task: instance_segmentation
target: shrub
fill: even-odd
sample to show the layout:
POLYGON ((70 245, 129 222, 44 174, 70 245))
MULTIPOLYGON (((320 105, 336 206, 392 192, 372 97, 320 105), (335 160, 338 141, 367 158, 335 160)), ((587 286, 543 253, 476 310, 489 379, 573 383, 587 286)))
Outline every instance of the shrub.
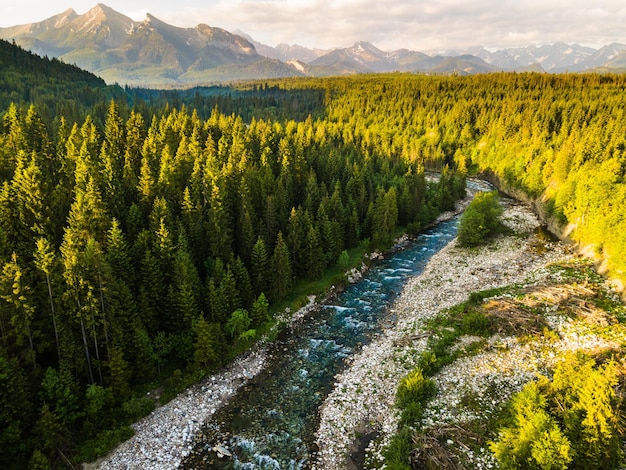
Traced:
POLYGON ((481 192, 476 195, 464 212, 461 218, 458 231, 458 240, 461 246, 472 247, 485 243, 488 239, 502 231, 502 225, 500 221, 500 217, 503 211, 499 204, 498 195, 497 191, 481 192))
POLYGON ((511 405, 514 421, 514 426, 500 430, 499 438, 496 442, 492 442, 490 446, 503 470, 541 469, 546 470, 565 470, 572 459, 570 442, 561 432, 556 422, 546 411, 547 401, 536 382, 532 382, 512 398, 511 405))
POLYGON ((95 438, 85 441, 80 447, 79 457, 81 461, 88 462, 92 462, 105 455, 119 443, 127 440, 134 435, 134 430, 131 428, 126 426, 117 429, 101 431, 95 438))
POLYGON ((343 250, 341 253, 337 262, 337 266, 343 271, 349 269, 350 265, 350 257, 347 250, 343 250))
POLYGON ((490 334, 491 326, 491 320, 482 312, 475 311, 467 314, 461 319, 461 331, 465 334, 483 336, 487 336, 490 334))
POLYGON ((133 422, 138 420, 152 412, 155 408, 155 404, 153 400, 147 397, 134 397, 123 403, 122 408, 125 414, 126 418, 129 422, 133 422))
POLYGON ((410 403, 402 410, 400 420, 400 426, 409 426, 414 427, 418 425, 421 420, 423 416, 423 408, 421 404, 417 402, 410 403))
POLYGON ((585 470, 618 468, 622 454, 619 421, 620 400, 616 397, 617 371, 613 362, 597 368, 594 361, 580 356, 570 355, 555 368, 553 381, 543 377, 538 381, 527 384, 522 391, 512 397, 509 407, 512 419, 512 424, 500 430, 498 440, 489 444, 503 470, 536 469, 556 470, 561 469, 578 469, 585 470))
POLYGON ((392 439, 389 445, 385 451, 385 467, 390 470, 411 470, 410 461, 410 454, 412 450, 412 431, 408 428, 404 426, 392 439))
POLYGON ((424 377, 422 369, 418 367, 401 380, 397 393, 397 403, 400 408, 405 408, 412 403, 421 403, 432 397, 436 390, 434 380, 424 377))
POLYGON ((420 356, 418 363, 418 365, 426 375, 432 375, 437 370, 438 360, 437 356, 434 352, 430 350, 425 350, 420 356))

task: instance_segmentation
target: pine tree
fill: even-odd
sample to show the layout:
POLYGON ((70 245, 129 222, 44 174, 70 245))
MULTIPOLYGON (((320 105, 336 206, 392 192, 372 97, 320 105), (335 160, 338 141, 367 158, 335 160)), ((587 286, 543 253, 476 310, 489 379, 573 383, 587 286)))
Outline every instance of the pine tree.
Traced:
POLYGON ((61 355, 59 337, 59 329, 57 325, 57 318, 55 306, 55 301, 52 286, 52 277, 57 263, 55 254, 53 248, 45 237, 37 240, 36 249, 34 256, 34 264, 45 276, 47 289, 54 332, 57 352, 57 357, 60 364, 61 360, 61 355))
POLYGON ((185 327, 190 328, 194 319, 200 315, 200 297, 201 283, 196 269, 191 257, 186 248, 186 243, 179 243, 174 259, 174 277, 176 297, 176 303, 179 313, 179 319, 181 328, 185 327))
POLYGON ((306 255, 307 255, 305 262, 306 270, 306 274, 309 279, 314 280, 320 279, 323 275, 325 266, 324 259, 324 254, 321 245, 319 230, 312 224, 310 224, 307 235, 306 255))
POLYGON ((87 183, 85 190, 77 189, 68 219, 68 224, 65 229, 61 250, 64 267, 64 277, 68 288, 68 294, 75 306, 74 315, 80 325, 89 381, 94 384, 94 378, 91 357, 87 341, 87 329, 91 330, 96 355, 98 371, 101 379, 101 364, 99 360, 99 345, 98 336, 95 331, 100 309, 98 305, 98 287, 101 281, 94 275, 98 272, 94 268, 94 261, 100 258, 95 254, 101 252, 100 243, 96 238, 103 239, 106 233, 107 219, 103 203, 91 177, 87 183), (89 252, 91 256, 84 256, 89 252))
POLYGON ((292 271, 288 248, 283 238, 282 232, 279 231, 271 261, 271 286, 270 291, 273 301, 280 300, 290 293, 292 282, 292 271))
POLYGON ((237 292, 239 293, 240 303, 243 308, 247 309, 251 308, 254 300, 254 293, 249 273, 241 258, 237 257, 230 266, 236 283, 237 292))
POLYGON ((393 187, 386 192, 381 188, 379 188, 374 207, 372 217, 372 236, 374 244, 379 247, 384 248, 390 247, 393 242, 394 237, 394 233, 398 218, 397 197, 395 188, 393 187))
POLYGON ((2 259, 8 259, 15 248, 18 237, 17 217, 15 215, 16 212, 14 198, 8 181, 5 181, 0 189, 0 255, 2 255, 2 259))
POLYGON ((270 316, 269 309, 269 303, 267 300, 265 295, 262 292, 257 299, 253 304, 251 312, 251 318, 252 324, 260 326, 269 320, 270 316))
POLYGON ((291 257, 294 274, 301 278, 306 276, 308 259, 307 250, 307 237, 309 220, 308 213, 304 214, 301 208, 292 208, 287 229, 287 243, 291 257))
POLYGON ((32 153, 29 157, 21 151, 17 157, 17 165, 11 185, 11 191, 14 196, 15 209, 20 233, 20 251, 25 254, 30 252, 30 246, 33 238, 45 235, 49 230, 49 208, 46 198, 47 190, 43 180, 43 176, 37 161, 36 155, 32 153))
POLYGON ((131 326, 132 334, 132 339, 129 345, 126 345, 124 352, 131 367, 133 383, 147 383, 154 378, 157 371, 157 365, 158 358, 154 343, 151 339, 146 329, 139 318, 136 318, 131 326))
POLYGON ((263 238, 259 237, 254 245, 251 256, 251 280, 256 295, 263 293, 268 291, 270 273, 269 272, 270 262, 266 246, 263 238))
POLYGON ((211 255, 216 258, 228 259, 231 248, 231 236, 232 232, 230 218, 224 203, 222 191, 219 185, 214 184, 212 188, 209 201, 208 226, 209 245, 211 250, 211 255))
POLYGON ((32 416, 32 405, 31 401, 32 395, 28 386, 26 376, 17 359, 6 357, 4 347, 0 351, 0 446, 3 450, 0 454, 0 468, 12 468, 19 463, 26 445, 26 431, 32 416))
MULTIPOLYGON (((10 261, 4 264, 0 278, 0 297, 6 304, 9 314, 9 321, 18 347, 22 346, 26 341, 28 344, 28 351, 25 355, 28 361, 32 363, 34 370, 37 365, 34 345, 33 340, 33 333, 32 326, 35 313, 35 309, 30 298, 32 294, 30 287, 23 278, 23 273, 22 269, 18 264, 17 256, 14 252, 10 261)), ((3 330, 3 337, 6 333, 3 330)))
POLYGON ((50 367, 47 368, 41 381, 40 396, 42 402, 47 404, 52 411, 58 416, 62 423, 64 428, 68 430, 74 429, 82 414, 81 404, 78 398, 76 382, 71 373, 66 367, 59 370, 50 367))
POLYGON ((128 362, 124 359, 122 351, 119 347, 112 347, 108 364, 110 372, 110 386, 116 401, 120 402, 129 395, 130 391, 129 382, 131 378, 131 371, 128 362))
POLYGON ((218 324, 210 324, 205 321, 204 316, 200 315, 193 323, 193 331, 195 335, 194 352, 194 361, 197 367, 206 368, 214 365, 219 364, 220 338, 220 328, 218 324))
POLYGON ((214 278, 209 278, 207 288, 207 304, 209 307, 211 314, 211 320, 213 323, 224 324, 228 318, 230 312, 224 298, 222 296, 222 291, 216 284, 214 278))
POLYGON ((139 293, 139 314, 142 324, 146 327, 149 332, 153 334, 166 328, 174 328, 169 321, 168 313, 170 309, 169 299, 164 296, 163 289, 165 285, 165 278, 160 266, 159 260, 154 255, 150 248, 144 252, 140 268, 139 293))
POLYGON ((30 152, 42 155, 45 162, 42 169, 46 175, 48 177, 52 176, 50 170, 50 163, 49 159, 51 150, 51 146, 50 137, 47 129, 41 117, 38 113, 34 105, 31 104, 24 119, 24 130, 27 144, 30 152))
POLYGON ((139 175, 142 161, 141 154, 141 149, 142 143, 145 138, 145 123, 141 114, 134 111, 133 110, 126 124, 126 144, 124 150, 124 162, 122 172, 122 177, 126 194, 130 197, 135 195, 139 182, 139 175))
POLYGON ((227 312, 230 313, 237 309, 242 307, 241 299, 236 280, 231 268, 229 265, 220 280, 219 290, 222 299, 222 303, 227 312))
POLYGON ((7 180, 13 172, 15 167, 15 158, 21 151, 28 152, 28 146, 24 129, 24 123, 22 114, 14 103, 11 103, 3 118, 4 150, 0 164, 0 169, 7 180))
POLYGON ((156 183, 149 160, 145 156, 142 157, 137 188, 140 200, 144 208, 151 208, 157 189, 156 183))
POLYGON ((41 408, 39 419, 36 424, 35 430, 41 445, 40 449, 49 461, 54 461, 60 450, 67 448, 70 442, 71 433, 64 425, 62 421, 56 413, 49 407, 47 403, 44 403, 41 408))

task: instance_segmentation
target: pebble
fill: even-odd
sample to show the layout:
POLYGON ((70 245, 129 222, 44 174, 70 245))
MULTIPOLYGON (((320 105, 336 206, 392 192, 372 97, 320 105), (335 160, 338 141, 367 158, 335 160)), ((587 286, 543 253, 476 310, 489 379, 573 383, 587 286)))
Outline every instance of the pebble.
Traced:
MULTIPOLYGON (((257 347, 243 355, 221 372, 206 378, 201 382, 180 393, 176 398, 155 410, 149 415, 133 425, 135 435, 121 444, 108 455, 94 464, 83 464, 84 470, 115 470, 164 470, 178 468, 185 457, 193 451, 194 438, 200 431, 203 424, 243 386, 263 369, 267 360, 267 348, 262 343, 257 347)), ((295 322, 300 321, 313 310, 318 307, 315 296, 310 296, 306 306, 293 313, 286 311, 280 321, 287 322, 295 322)), ((228 458, 230 451, 220 445, 220 454, 228 458)))
MULTIPOLYGON (((104 470, 125 469, 123 470, 140 469, 162 470, 177 468, 185 457, 189 455, 193 449, 193 440, 204 422, 242 386, 262 369, 266 360, 266 350, 260 347, 239 359, 220 373, 213 376, 183 392, 171 401, 155 410, 149 415, 133 425, 135 435, 120 445, 110 454, 95 465, 85 465, 84 468, 96 468, 104 470)), ((221 446, 220 453, 228 457, 230 452, 221 446)))
MULTIPOLYGON (((374 430, 380 434, 379 444, 388 442, 397 429, 398 419, 395 407, 396 389, 400 379, 415 367, 419 353, 426 348, 425 322, 441 311, 465 300, 470 292, 521 282, 551 261, 567 257, 561 244, 555 244, 553 249, 537 254, 530 249, 534 240, 510 236, 500 237, 487 247, 470 250, 459 249, 454 240, 430 260, 423 273, 408 282, 393 306, 397 316, 397 322, 389 326, 350 361, 348 368, 336 377, 333 389, 320 408, 320 422, 316 435, 316 443, 319 448, 314 470, 342 470, 348 467, 348 458, 357 436, 374 430), (404 340, 408 336, 414 337, 408 346, 404 340)), ((518 232, 530 232, 541 223, 528 207, 518 204, 510 204, 505 207, 504 223, 518 232)))

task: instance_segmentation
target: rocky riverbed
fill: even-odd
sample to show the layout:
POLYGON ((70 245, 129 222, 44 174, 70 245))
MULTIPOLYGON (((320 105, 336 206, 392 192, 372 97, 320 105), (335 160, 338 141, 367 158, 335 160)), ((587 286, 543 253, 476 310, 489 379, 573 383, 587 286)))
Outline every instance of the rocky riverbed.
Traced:
POLYGON ((410 281, 392 307, 397 322, 387 328, 382 335, 364 347, 360 353, 353 357, 350 366, 336 378, 335 386, 320 410, 320 425, 317 433, 318 455, 317 470, 327 470, 356 468, 355 461, 361 447, 375 435, 380 448, 396 431, 398 420, 394 407, 396 390, 400 379, 415 367, 420 352, 425 349, 428 333, 424 327, 426 321, 444 309, 466 300, 470 292, 517 283, 534 282, 547 275, 546 264, 569 257, 568 247, 558 243, 544 244, 534 233, 541 223, 528 207, 517 203, 508 203, 503 216, 505 224, 515 231, 516 235, 502 236, 487 246, 473 250, 461 249, 453 241, 431 259, 423 274, 410 281))
MULTIPOLYGON (((194 439, 204 423, 219 409, 243 386, 264 368, 267 358, 267 345, 262 341, 249 352, 243 355, 219 373, 205 379, 200 383, 191 387, 132 426, 135 432, 134 436, 120 445, 106 457, 94 463, 83 465, 84 470, 121 470, 142 469, 163 470, 177 468, 193 449, 194 439)), ((284 312, 279 321, 284 322, 299 322, 312 310, 319 307, 315 302, 315 297, 311 296, 307 305, 295 312, 284 312)))
POLYGON ((191 452, 193 438, 204 422, 242 386, 262 369, 266 358, 265 348, 258 348, 235 362, 221 372, 190 388, 140 421, 134 424, 135 435, 119 446, 107 457, 94 464, 85 466, 86 469, 97 468, 104 470, 123 469, 152 469, 156 470, 177 468, 182 460, 191 452))
MULTIPOLYGON (((414 366, 415 352, 425 347, 426 340, 420 325, 441 310, 464 300, 471 291, 523 281, 532 273, 540 276, 542 267, 549 261, 566 256, 563 247, 558 243, 540 252, 534 249, 537 243, 536 237, 515 235, 500 238, 488 247, 470 251, 459 249, 453 242, 432 258, 423 274, 410 281, 392 307, 396 321, 385 329, 383 333, 351 359, 347 370, 338 376, 332 392, 320 410, 320 424, 316 438, 319 450, 316 468, 326 470, 351 468, 350 452, 354 451, 355 437, 375 431, 376 435, 392 436, 398 423, 393 409, 397 382, 414 366)), ((203 425, 239 388, 263 369, 266 359, 267 349, 261 345, 218 374, 189 389, 133 426, 136 434, 106 458, 85 468, 118 469, 168 469, 177 467, 193 448, 193 439, 203 425)), ((505 223, 519 233, 531 233, 541 224, 525 205, 509 202, 504 213, 505 223)), ((309 305, 284 321, 296 321, 317 306, 311 298, 309 305)), ((459 210, 469 202, 469 197, 460 205, 459 210)), ((449 218, 454 214, 446 214, 441 218, 449 218)))

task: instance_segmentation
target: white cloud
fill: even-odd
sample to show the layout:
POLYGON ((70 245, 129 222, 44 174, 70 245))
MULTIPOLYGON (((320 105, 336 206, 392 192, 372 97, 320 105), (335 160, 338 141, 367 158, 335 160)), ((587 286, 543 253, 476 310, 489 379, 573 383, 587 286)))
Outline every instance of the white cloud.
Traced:
POLYGON ((239 29, 248 33, 257 40, 272 45, 282 42, 297 43, 313 47, 348 46, 358 40, 367 40, 386 50, 404 47, 421 50, 459 48, 480 44, 493 48, 562 41, 600 46, 613 41, 625 41, 623 30, 626 18, 626 10, 620 1, 596 1, 592 6, 588 1, 574 0, 566 3, 554 0, 479 0, 471 2, 460 0, 440 0, 420 1, 402 0, 390 3, 374 0, 302 0, 240 0, 235 2, 219 1, 208 6, 183 9, 173 12, 163 12, 163 19, 187 26, 202 22, 232 30, 239 29))

